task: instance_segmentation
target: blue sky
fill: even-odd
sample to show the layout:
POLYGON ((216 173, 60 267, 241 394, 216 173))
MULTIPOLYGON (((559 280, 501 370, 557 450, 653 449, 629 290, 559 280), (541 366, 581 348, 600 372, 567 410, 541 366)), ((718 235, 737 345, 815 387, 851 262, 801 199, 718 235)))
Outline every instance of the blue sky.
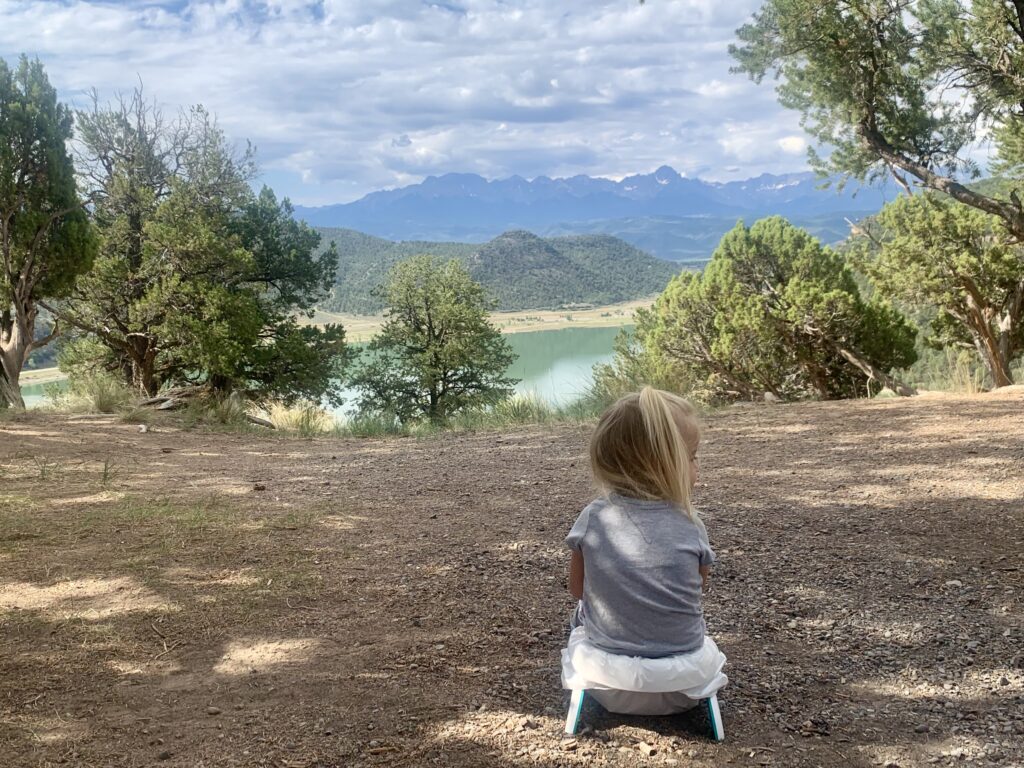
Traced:
POLYGON ((744 77, 730 74, 727 50, 735 29, 759 6, 758 0, 619 0, 444 0, 222 0, 215 2, 140 0, 1 0, 0 5, 0 56, 11 60, 22 52, 40 57, 65 100, 84 107, 91 87, 105 99, 142 81, 147 91, 169 109, 198 102, 213 110, 232 139, 255 144, 265 181, 297 203, 311 205, 350 201, 372 190, 409 184, 435 173, 474 172, 489 177, 585 174, 618 177, 668 164, 687 175, 722 180, 805 169, 805 142, 795 114, 779 108, 770 85, 755 86, 744 77))

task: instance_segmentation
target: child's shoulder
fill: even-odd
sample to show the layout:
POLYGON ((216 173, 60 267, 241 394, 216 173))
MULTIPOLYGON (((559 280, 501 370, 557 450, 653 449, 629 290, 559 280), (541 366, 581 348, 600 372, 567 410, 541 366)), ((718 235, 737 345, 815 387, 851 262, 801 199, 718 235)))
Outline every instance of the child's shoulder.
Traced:
POLYGON ((598 497, 593 500, 583 509, 582 514, 587 514, 596 513, 608 507, 611 503, 607 497, 598 497))

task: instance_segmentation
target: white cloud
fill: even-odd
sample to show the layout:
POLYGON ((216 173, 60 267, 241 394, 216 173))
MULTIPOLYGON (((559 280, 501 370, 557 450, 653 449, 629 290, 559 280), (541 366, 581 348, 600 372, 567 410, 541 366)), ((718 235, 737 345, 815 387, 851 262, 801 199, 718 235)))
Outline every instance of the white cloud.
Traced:
POLYGON ((790 135, 779 139, 777 143, 781 150, 786 153, 792 155, 801 155, 805 153, 807 148, 807 141, 803 136, 795 135, 790 135))
POLYGON ((802 140, 795 115, 778 108, 771 89, 729 73, 728 43, 761 0, 682 0, 641 5, 633 0, 594 0, 585 4, 562 4, 541 0, 125 0, 116 3, 105 0, 8 0, 0 4, 0 56, 11 60, 21 52, 40 56, 65 99, 82 107, 92 86, 105 98, 143 81, 148 92, 171 109, 198 102, 212 109, 236 141, 253 140, 267 177, 279 191, 306 205, 347 200, 381 187, 409 183, 434 172, 471 171, 491 176, 590 175, 623 176, 668 164, 689 175, 725 179, 804 167, 795 146, 802 140))
POLYGON ((718 79, 714 79, 706 83, 702 83, 696 88, 696 92, 700 95, 707 98, 727 98, 736 94, 743 90, 743 82, 737 79, 724 82, 718 79))

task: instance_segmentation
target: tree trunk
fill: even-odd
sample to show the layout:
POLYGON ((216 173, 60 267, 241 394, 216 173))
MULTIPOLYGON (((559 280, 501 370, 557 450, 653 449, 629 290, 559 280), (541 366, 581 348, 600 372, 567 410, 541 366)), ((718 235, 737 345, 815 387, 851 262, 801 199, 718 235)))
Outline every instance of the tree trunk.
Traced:
POLYGON ((976 338, 976 348, 990 375, 994 388, 1012 385, 1013 381, 1009 360, 1001 354, 1000 345, 989 333, 976 338))
POLYGON ((1000 310, 985 301, 973 280, 964 280, 963 285, 966 295, 966 303, 967 307, 966 320, 979 355, 990 374, 994 387, 1008 386, 1013 383, 1010 365, 1013 351, 1011 341, 1014 328, 1014 310, 1019 308, 1020 295, 1019 291, 1010 311, 1000 317, 1000 310))
POLYGON ((5 372, 0 372, 0 409, 8 406, 21 410, 25 409, 25 403, 21 393, 17 375, 13 380, 9 380, 5 372))
POLYGON ((841 346, 836 346, 837 350, 841 356, 864 373, 871 379, 875 379, 890 389, 902 396, 913 396, 918 394, 915 389, 904 384, 886 373, 852 351, 841 346))
POLYGON ((154 339, 146 333, 129 334, 124 347, 130 362, 128 384, 141 393, 149 397, 155 397, 160 388, 160 383, 157 379, 156 370, 157 349, 154 339))
POLYGON ((30 343, 34 328, 34 315, 31 320, 15 310, 0 314, 0 401, 22 411, 26 406, 20 390, 20 375, 28 356, 30 343))

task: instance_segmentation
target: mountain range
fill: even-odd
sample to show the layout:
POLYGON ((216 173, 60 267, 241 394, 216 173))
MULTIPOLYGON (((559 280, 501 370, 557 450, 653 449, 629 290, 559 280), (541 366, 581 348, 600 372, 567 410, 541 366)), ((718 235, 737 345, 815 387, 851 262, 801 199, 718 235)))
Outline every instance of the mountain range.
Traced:
POLYGON ((411 241, 394 242, 348 229, 319 228, 323 244, 335 243, 339 259, 335 289, 320 307, 329 311, 371 315, 384 308, 377 289, 383 283, 390 268, 400 261, 418 254, 429 254, 444 259, 458 259, 466 265, 471 276, 485 287, 496 302, 498 309, 509 310, 570 308, 581 305, 604 305, 652 295, 661 291, 681 265, 653 257, 617 238, 605 235, 580 235, 545 238, 520 230, 506 232, 484 244, 411 241))
POLYGON ((848 232, 847 219, 856 220, 876 211, 897 194, 893 187, 823 186, 824 182, 812 172, 765 176, 724 183, 685 177, 666 165, 651 173, 629 176, 618 181, 581 175, 554 179, 542 175, 530 181, 519 176, 493 181, 474 174, 453 173, 429 177, 420 183, 396 189, 375 192, 351 203, 311 208, 296 206, 295 216, 317 227, 342 227, 393 240, 485 242, 509 230, 528 230, 540 236, 595 234, 612 235, 661 258, 696 264, 707 260, 721 236, 741 218, 750 221, 769 215, 783 215, 829 243, 844 239, 848 232))

